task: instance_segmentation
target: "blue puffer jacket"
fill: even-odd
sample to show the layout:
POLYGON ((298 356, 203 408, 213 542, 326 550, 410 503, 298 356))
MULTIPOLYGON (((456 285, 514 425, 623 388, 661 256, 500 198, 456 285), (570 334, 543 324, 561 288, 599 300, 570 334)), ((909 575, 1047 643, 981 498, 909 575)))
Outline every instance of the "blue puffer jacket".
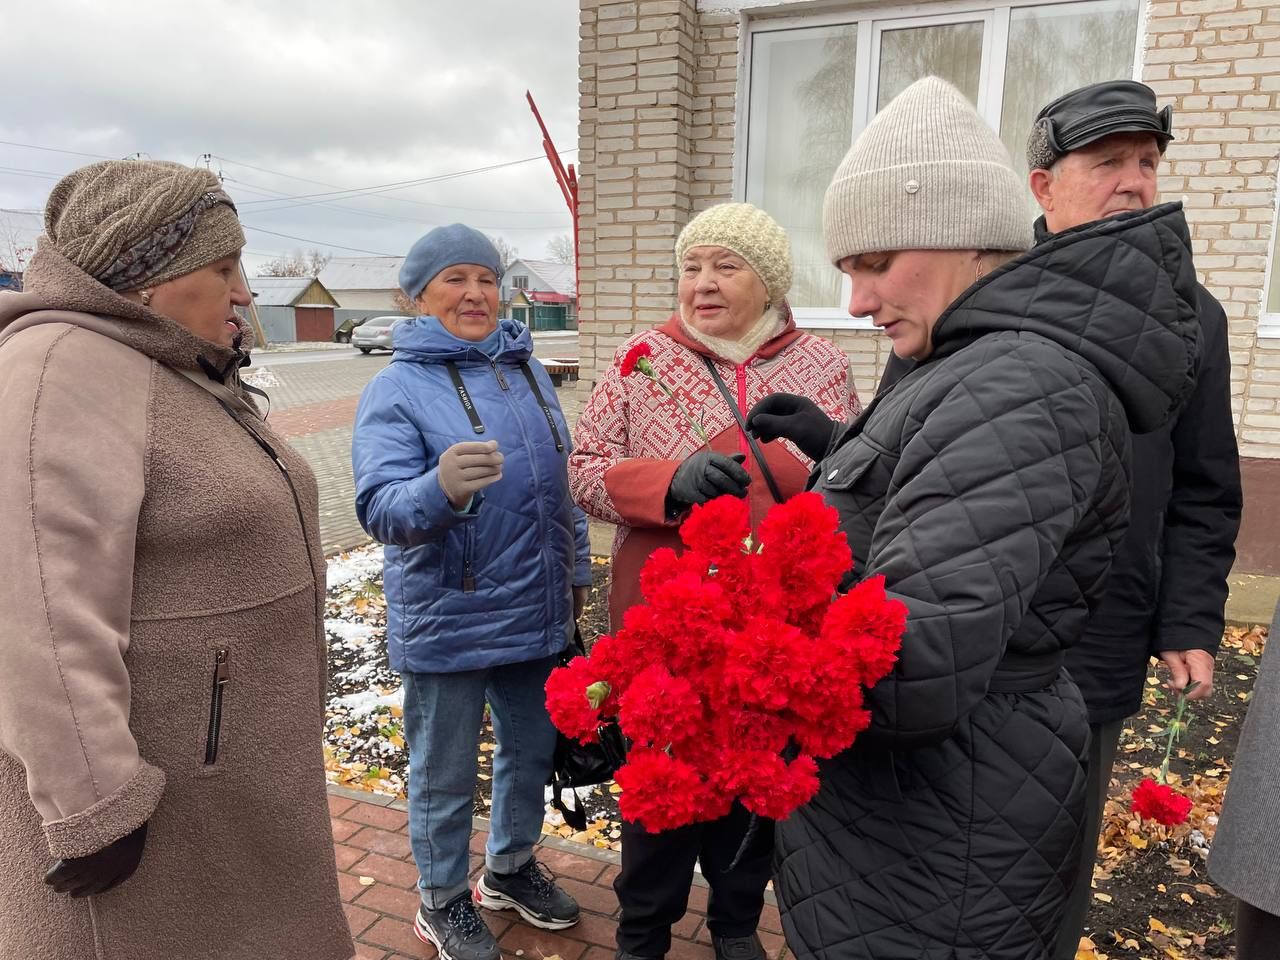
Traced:
POLYGON ((434 317, 419 317, 396 327, 392 363, 371 381, 362 394, 355 421, 352 456, 358 520, 370 535, 386 544, 384 574, 390 663, 399 672, 448 673, 537 659, 561 652, 572 629, 571 586, 591 584, 587 518, 572 504, 566 477, 571 435, 547 373, 532 356, 532 339, 526 327, 510 319, 500 320, 500 343, 492 360, 476 345, 452 336, 434 317), (437 482, 438 455, 457 442, 496 439, 505 458, 502 479, 476 496, 465 512, 454 511, 437 482), (454 361, 486 431, 477 435, 450 378, 446 361, 454 361), (564 449, 558 452, 550 426, 520 366, 527 362, 551 411, 564 449))

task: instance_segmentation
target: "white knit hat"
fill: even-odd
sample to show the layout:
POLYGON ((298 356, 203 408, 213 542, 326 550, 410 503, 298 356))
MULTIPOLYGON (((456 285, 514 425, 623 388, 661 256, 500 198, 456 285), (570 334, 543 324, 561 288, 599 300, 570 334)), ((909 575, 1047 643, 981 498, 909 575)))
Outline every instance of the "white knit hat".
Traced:
POLYGON ((697 246, 720 246, 742 257, 765 285, 771 305, 779 304, 790 290, 793 276, 793 262, 789 239, 785 231, 769 214, 749 203, 730 202, 715 205, 703 211, 688 223, 677 239, 675 250, 678 267, 688 249, 697 246))
POLYGON ((1021 251, 1032 246, 1033 234, 1022 182, 1012 167, 1007 149, 959 90, 939 77, 927 77, 912 84, 878 114, 856 140, 837 169, 824 200, 823 221, 828 257, 835 264, 850 256, 867 252, 915 249, 961 249, 1021 251))

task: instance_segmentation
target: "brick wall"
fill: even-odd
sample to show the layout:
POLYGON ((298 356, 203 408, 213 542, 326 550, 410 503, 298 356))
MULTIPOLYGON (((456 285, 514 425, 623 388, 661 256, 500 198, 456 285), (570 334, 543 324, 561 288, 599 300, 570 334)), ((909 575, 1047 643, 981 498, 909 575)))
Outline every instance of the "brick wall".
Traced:
POLYGON ((1164 199, 1185 199, 1200 279, 1223 305, 1228 317, 1233 373, 1233 406, 1242 455, 1280 458, 1280 341, 1255 338, 1275 211, 1277 155, 1280 150, 1280 3, 1275 0, 1185 0, 1150 4, 1142 78, 1155 89, 1162 102, 1174 105, 1177 140, 1170 145, 1160 187, 1164 199))

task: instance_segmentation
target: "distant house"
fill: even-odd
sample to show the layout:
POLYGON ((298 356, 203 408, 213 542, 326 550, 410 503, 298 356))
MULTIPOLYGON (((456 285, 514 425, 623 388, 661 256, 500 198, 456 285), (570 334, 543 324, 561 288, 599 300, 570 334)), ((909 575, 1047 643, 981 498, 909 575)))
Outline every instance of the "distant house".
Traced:
POLYGON ((269 342, 326 341, 331 340, 336 327, 335 312, 338 301, 317 277, 256 277, 249 280, 260 322, 269 342))
POLYGON ((500 285, 500 295, 504 313, 524 323, 533 330, 561 330, 577 328, 577 304, 574 266, 553 261, 518 259, 507 268, 500 285))
POLYGON ((331 258, 318 277, 342 309, 390 313, 401 312, 395 299, 399 292, 398 277, 404 258, 400 257, 352 257, 350 258, 331 258))

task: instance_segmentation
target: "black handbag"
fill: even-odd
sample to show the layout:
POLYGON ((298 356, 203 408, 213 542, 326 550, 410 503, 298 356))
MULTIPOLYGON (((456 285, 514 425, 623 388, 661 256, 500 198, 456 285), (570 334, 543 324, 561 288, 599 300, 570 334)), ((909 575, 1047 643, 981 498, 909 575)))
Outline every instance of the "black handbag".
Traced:
MULTIPOLYGON (((558 731, 550 783, 553 793, 551 804, 563 817, 567 825, 578 831, 586 829, 586 812, 576 794, 570 791, 577 806, 566 806, 562 796, 562 790, 578 787, 591 786, 611 781, 625 760, 626 747, 624 738, 616 720, 607 720, 598 726, 599 742, 584 744, 558 731)), ((574 637, 559 657, 559 665, 564 666, 576 656, 585 656, 585 648, 580 632, 575 624, 574 637)))

